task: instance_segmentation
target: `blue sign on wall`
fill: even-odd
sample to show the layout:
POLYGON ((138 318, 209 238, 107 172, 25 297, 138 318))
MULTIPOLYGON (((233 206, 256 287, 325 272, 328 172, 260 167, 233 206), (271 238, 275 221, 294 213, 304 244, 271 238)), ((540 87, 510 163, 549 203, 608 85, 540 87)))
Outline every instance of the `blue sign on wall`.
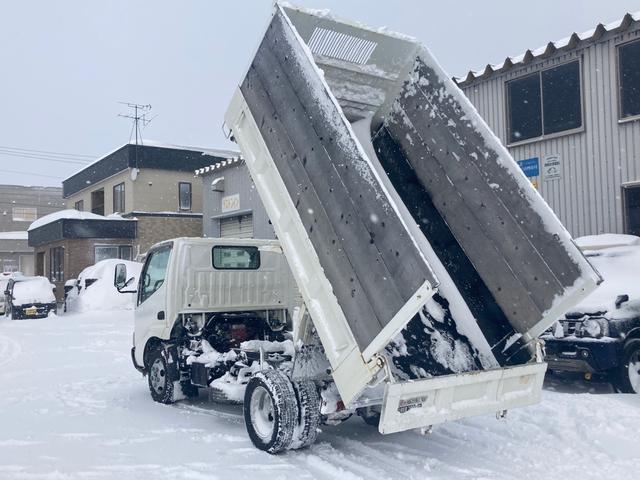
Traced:
POLYGON ((528 177, 535 177, 539 176, 539 157, 534 157, 528 159, 517 161, 518 164, 524 173, 528 177))

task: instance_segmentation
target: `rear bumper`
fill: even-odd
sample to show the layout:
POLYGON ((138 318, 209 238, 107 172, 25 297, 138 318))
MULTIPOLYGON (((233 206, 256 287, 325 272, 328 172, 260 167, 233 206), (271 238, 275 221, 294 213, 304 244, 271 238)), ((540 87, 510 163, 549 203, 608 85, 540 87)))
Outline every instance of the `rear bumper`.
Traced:
POLYGON ((547 364, 539 362, 519 366, 431 378, 423 380, 399 383, 390 383, 386 385, 379 431, 384 434, 425 427, 466 417, 499 412, 513 408, 531 405, 539 402, 547 364))
POLYGON ((549 370, 558 371, 588 373, 599 373, 609 370, 618 366, 622 355, 623 341, 616 339, 608 339, 599 341, 595 339, 582 339, 575 337, 569 337, 557 339, 552 337, 545 337, 545 360, 549 365, 549 370))

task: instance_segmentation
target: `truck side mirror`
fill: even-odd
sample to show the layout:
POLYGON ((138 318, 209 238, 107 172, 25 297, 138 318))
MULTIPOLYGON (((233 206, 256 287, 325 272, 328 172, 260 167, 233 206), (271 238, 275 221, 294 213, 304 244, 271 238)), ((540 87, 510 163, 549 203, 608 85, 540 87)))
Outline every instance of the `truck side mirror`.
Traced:
POLYGON ((125 264, 120 263, 115 266, 114 282, 114 286, 119 290, 125 287, 127 282, 127 269, 125 264))

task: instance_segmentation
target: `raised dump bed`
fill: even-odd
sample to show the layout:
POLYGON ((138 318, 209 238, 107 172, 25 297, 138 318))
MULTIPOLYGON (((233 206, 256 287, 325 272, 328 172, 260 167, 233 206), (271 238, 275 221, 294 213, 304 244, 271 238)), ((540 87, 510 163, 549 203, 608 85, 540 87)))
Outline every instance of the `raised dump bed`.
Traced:
POLYGON ((285 253, 332 368, 332 375, 345 405, 362 404, 366 386, 378 379, 386 380, 380 431, 385 433, 537 402, 546 365, 537 362, 537 337, 562 314, 596 287, 600 279, 574 244, 571 237, 455 84, 448 78, 425 47, 407 37, 337 20, 328 15, 277 4, 271 21, 226 114, 225 121, 240 148, 285 253))

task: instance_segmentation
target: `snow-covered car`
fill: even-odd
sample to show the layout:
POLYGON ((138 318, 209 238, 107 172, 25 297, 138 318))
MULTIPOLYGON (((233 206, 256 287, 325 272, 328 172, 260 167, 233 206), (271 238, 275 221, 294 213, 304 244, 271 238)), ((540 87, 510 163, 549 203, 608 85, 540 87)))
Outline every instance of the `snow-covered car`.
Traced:
POLYGON ((562 318, 542 337, 546 345, 546 359, 550 371, 581 373, 588 379, 595 376, 605 379, 613 384, 618 391, 629 393, 640 393, 640 282, 638 277, 640 270, 640 238, 635 236, 606 234, 579 238, 576 241, 592 264, 603 276, 604 282, 598 289, 562 318))
POLYGON ((130 275, 134 277, 136 283, 142 267, 141 263, 116 259, 106 259, 84 269, 75 280, 69 280, 65 285, 65 311, 74 312, 82 312, 92 310, 113 310, 134 308, 134 295, 121 295, 113 285, 116 264, 125 264, 130 275))
POLYGON ((8 283, 11 278, 16 278, 24 275, 20 272, 4 272, 0 274, 0 315, 4 315, 6 311, 5 304, 5 298, 4 293, 7 287, 8 283))
POLYGON ((43 318, 48 316, 51 312, 55 313, 57 306, 55 295, 55 287, 47 278, 39 276, 35 277, 21 276, 9 279, 4 293, 5 303, 5 314, 10 316, 12 319, 31 318, 43 318))

